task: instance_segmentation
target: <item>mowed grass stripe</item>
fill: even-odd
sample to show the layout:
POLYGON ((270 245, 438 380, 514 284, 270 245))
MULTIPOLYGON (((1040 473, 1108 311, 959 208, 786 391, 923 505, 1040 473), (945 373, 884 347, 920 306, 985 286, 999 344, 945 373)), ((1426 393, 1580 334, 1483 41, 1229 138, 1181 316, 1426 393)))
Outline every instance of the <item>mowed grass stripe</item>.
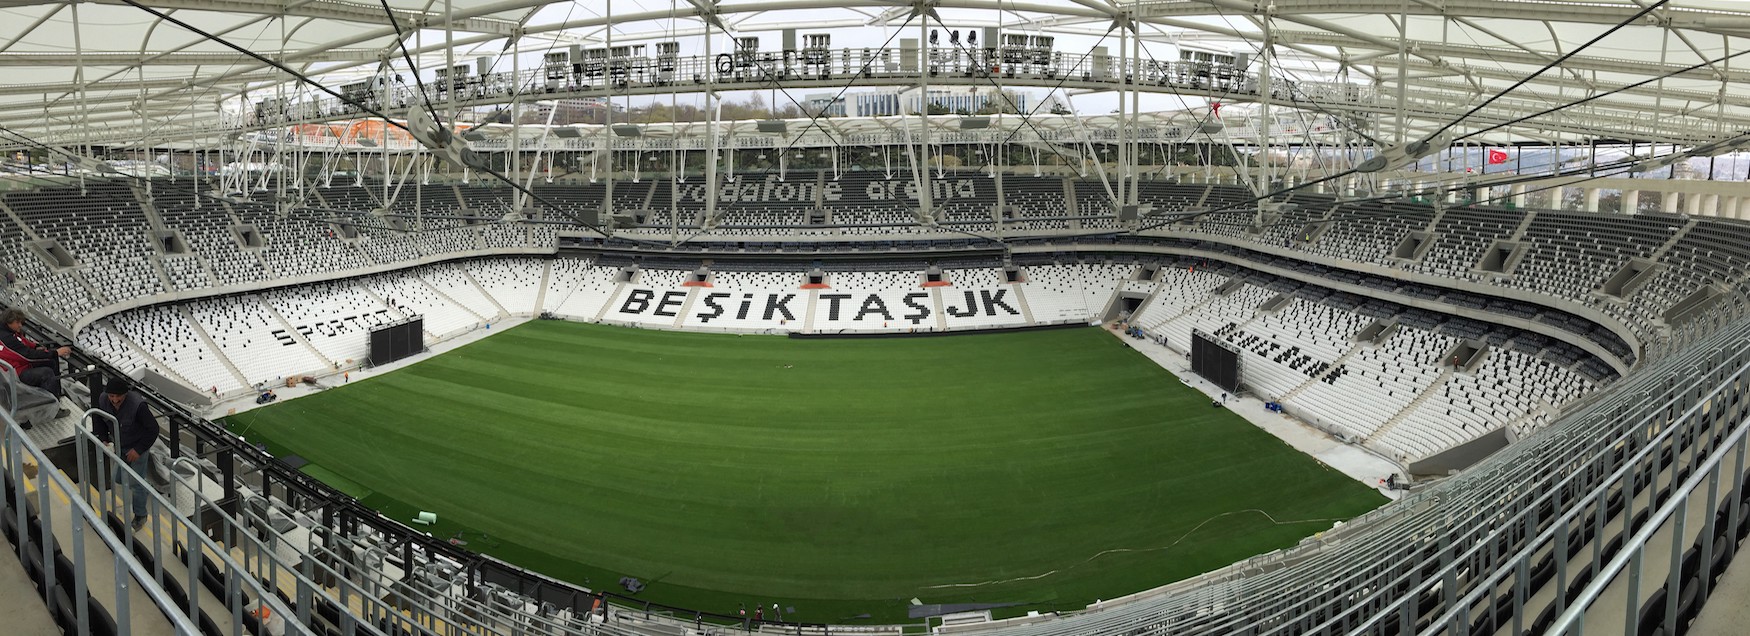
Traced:
POLYGON ((1253 508, 1283 520, 1349 518, 1384 502, 1379 495, 1298 452, 1203 397, 1116 339, 1092 329, 915 339, 816 341, 650 331, 535 321, 402 370, 234 418, 233 427, 378 493, 371 500, 400 515, 403 509, 437 511, 442 532, 464 529, 492 537, 469 546, 538 570, 599 586, 622 574, 661 580, 643 595, 664 603, 733 614, 736 603, 786 601, 806 620, 834 621, 862 613, 897 621, 908 598, 930 602, 1025 601, 1046 609, 1067 608, 1160 585, 1295 542, 1330 523, 1274 524, 1253 508), (1050 576, 974 587, 935 587, 1033 576, 1050 576))

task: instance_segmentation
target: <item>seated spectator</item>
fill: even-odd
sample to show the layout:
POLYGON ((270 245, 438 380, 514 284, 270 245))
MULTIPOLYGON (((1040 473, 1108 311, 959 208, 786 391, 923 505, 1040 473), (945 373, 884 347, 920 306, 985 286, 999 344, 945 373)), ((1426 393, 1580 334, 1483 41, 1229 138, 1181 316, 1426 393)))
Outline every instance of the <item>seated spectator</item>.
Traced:
POLYGON ((23 334, 25 314, 19 309, 7 309, 0 313, 0 361, 4 361, 15 369, 21 382, 44 390, 58 398, 64 396, 60 380, 60 359, 69 356, 72 348, 64 346, 52 349, 40 345, 23 334))

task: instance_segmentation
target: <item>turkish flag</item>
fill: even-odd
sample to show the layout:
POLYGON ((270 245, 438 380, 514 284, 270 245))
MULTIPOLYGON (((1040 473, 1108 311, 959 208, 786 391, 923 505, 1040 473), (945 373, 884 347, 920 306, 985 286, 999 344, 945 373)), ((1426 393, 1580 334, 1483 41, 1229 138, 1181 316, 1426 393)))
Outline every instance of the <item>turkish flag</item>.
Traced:
POLYGON ((1507 163, 1509 156, 1508 151, 1491 148, 1487 150, 1486 163, 1491 165, 1507 163))
POLYGON ((1211 115, 1219 120, 1220 117, 1219 112, 1222 106, 1221 102, 1214 102, 1210 104, 1211 115))

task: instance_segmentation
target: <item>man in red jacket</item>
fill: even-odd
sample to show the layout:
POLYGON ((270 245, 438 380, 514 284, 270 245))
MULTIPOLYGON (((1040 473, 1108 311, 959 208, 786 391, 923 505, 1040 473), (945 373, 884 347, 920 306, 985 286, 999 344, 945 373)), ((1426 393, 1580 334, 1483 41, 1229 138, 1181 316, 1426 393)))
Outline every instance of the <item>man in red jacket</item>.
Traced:
POLYGON ((22 311, 14 308, 0 312, 0 360, 13 367, 22 383, 40 388, 59 398, 63 393, 59 377, 60 359, 71 354, 71 348, 64 346, 52 350, 41 346, 23 334, 25 316, 22 311))

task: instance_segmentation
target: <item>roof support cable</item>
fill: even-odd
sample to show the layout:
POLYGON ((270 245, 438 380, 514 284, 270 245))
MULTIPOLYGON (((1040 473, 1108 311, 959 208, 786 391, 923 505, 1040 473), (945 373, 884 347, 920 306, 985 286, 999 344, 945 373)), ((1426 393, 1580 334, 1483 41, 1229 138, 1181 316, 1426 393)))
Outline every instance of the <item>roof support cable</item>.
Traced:
POLYGON ((397 18, 386 0, 379 0, 387 18, 396 33, 396 44, 415 81, 419 91, 421 106, 427 111, 434 121, 445 121, 440 118, 430 102, 424 81, 419 72, 419 68, 413 60, 405 44, 405 36, 397 18))
MULTIPOLYGON (((1750 146, 1750 132, 1746 132, 1685 152, 1674 152, 1658 157, 1645 157, 1629 156, 1619 160, 1602 164, 1585 163, 1559 169, 1551 174, 1511 175, 1500 178, 1447 185, 1437 185, 1407 192, 1398 192, 1348 200, 1344 203, 1398 201, 1410 197, 1427 197, 1471 190, 1490 189, 1568 177, 1583 177, 1572 181, 1564 181, 1531 189, 1478 199, 1449 209, 1464 209, 1518 196, 1551 190, 1671 165, 1685 158, 1704 156, 1718 150, 1750 146)), ((1400 215, 1401 210, 1387 210, 1353 212, 1326 219, 1313 219, 1279 222, 1262 227, 1329 223, 1356 219, 1400 215)), ((1224 222, 1205 221, 1211 225, 1228 225, 1224 222)))
MULTIPOLYGON (((1583 51, 1605 38, 1640 19, 1649 13, 1667 4, 1670 0, 1660 0, 1648 5, 1634 15, 1611 27, 1580 46, 1572 49, 1482 102, 1423 138, 1426 142, 1437 138, 1498 99, 1583 51)), ((1256 197, 1251 199, 1231 202, 1215 208, 1190 215, 1160 221, 1139 227, 1135 231, 1142 231, 1188 219, 1250 206, 1267 197, 1256 197)), ((1333 175, 1305 182, 1270 193, 1272 197, 1330 182, 1362 172, 1355 167, 1333 175)))
MULTIPOLYGON (((87 102, 87 90, 84 72, 82 38, 82 27, 79 10, 79 3, 75 2, 71 6, 71 15, 73 26, 73 36, 75 48, 75 82, 78 87, 78 104, 80 127, 78 137, 81 141, 80 148, 81 155, 91 158, 91 151, 89 129, 89 106, 87 102)), ((79 176, 79 182, 82 196, 86 195, 85 171, 81 170, 79 176)))
POLYGON ((1559 66, 1567 60, 1668 3, 1670 0, 1658 0, 1647 5, 1634 15, 1605 30, 1581 45, 1572 49, 1533 72, 1521 78, 1513 84, 1473 107, 1457 118, 1449 122, 1423 139, 1434 139, 1459 124, 1495 101, 1546 72, 1559 66))
MULTIPOLYGON (((817 125, 818 120, 830 110, 830 105, 838 102, 849 89, 857 84, 859 79, 869 74, 870 69, 874 62, 874 58, 867 58, 858 72, 852 73, 850 78, 831 99, 825 102, 829 107, 823 107, 813 114, 801 131, 794 135, 784 148, 779 150, 780 156, 789 152, 801 138, 802 134, 812 129, 818 129, 832 141, 834 145, 846 145, 831 134, 826 127, 817 125)), ((915 13, 907 18, 876 50, 887 51, 893 40, 916 15, 915 13)), ((754 65, 775 86, 778 81, 764 65, 756 63, 754 65)), ((785 89, 784 94, 796 105, 806 113, 806 109, 785 89)))
MULTIPOLYGON (((993 79, 988 72, 991 67, 987 66, 974 75, 983 76, 997 91, 1004 104, 1012 107, 1020 117, 1021 125, 1015 127, 1000 144, 1007 147, 1019 135, 1023 127, 1032 131, 1042 144, 1067 165, 1071 160, 1058 148, 1056 143, 1045 141, 1049 138, 1032 122, 1032 117, 1059 92, 1072 75, 1070 71, 1086 63, 1094 50, 1110 37, 1112 29, 1120 27, 1116 20, 1099 39, 1070 67, 1058 70, 1063 76, 1033 108, 1024 110, 1009 101, 1000 84, 993 79)), ((954 45, 967 55, 968 59, 976 60, 976 56, 968 49, 966 44, 956 42, 954 45)), ((983 165, 979 166, 979 170, 990 168, 996 156, 987 156, 983 165)), ((987 42, 988 48, 1001 50, 999 42, 987 42)), ((936 16, 937 23, 945 29, 949 28, 936 16)), ((1081 166, 1077 164, 1078 172, 1081 166)))
MULTIPOLYGON (((1606 30, 1580 46, 1572 49, 1484 101, 1425 137, 1424 141, 1437 138, 1466 119, 1503 96, 1607 37, 1667 3, 1670 0, 1660 0, 1645 7, 1634 15, 1606 30)), ((1135 231, 1151 229, 1182 220, 1249 206, 1267 197, 1257 197, 1250 200, 1232 202, 1213 209, 1182 217, 1178 217, 1138 227, 1135 231)), ((1344 178, 1362 171, 1352 168, 1339 173, 1278 190, 1268 195, 1273 197, 1344 178)))
POLYGON ((1454 142, 1477 136, 1500 129, 1616 94, 1658 82, 1664 79, 1728 61, 1750 53, 1750 47, 1743 50, 1714 58, 1654 76, 1607 91, 1595 93, 1587 97, 1541 110, 1536 112, 1483 128, 1455 137, 1454 142))

